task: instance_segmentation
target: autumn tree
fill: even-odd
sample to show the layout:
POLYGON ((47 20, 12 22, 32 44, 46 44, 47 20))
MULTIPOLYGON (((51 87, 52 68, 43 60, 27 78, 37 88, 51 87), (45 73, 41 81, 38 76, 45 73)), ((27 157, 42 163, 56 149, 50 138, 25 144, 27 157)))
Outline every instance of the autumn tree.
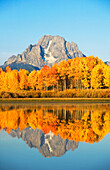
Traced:
MULTIPOLYGON (((18 90, 19 88, 19 74, 17 70, 14 70, 9 73, 8 74, 8 89, 14 91, 14 90, 18 90)), ((7 73, 6 72, 6 74, 7 74, 7 73)))
POLYGON ((59 63, 59 65, 55 64, 50 68, 48 68, 50 67, 45 65, 41 70, 35 71, 35 70, 30 73, 26 70, 24 69, 19 71, 15 70, 11 70, 9 66, 7 66, 6 71, 0 70, 0 89, 8 91, 9 90, 15 90, 19 89, 24 90, 32 89, 35 90, 53 90, 57 89, 57 91, 60 90, 75 89, 80 89, 85 88, 83 89, 93 88, 97 89, 98 88, 110 88, 110 66, 108 67, 104 64, 102 60, 101 60, 97 57, 90 56, 88 57, 81 57, 83 58, 78 57, 73 59, 70 59, 67 61, 64 60, 59 63))
POLYGON ((33 89, 33 90, 37 90, 38 84, 38 77, 39 71, 37 71, 33 70, 29 75, 28 77, 28 81, 29 87, 33 89))
POLYGON ((91 76, 91 86, 96 89, 101 88, 104 86, 104 75, 103 74, 104 66, 103 66, 99 64, 95 67, 94 68, 92 71, 91 76))
POLYGON ((58 67, 58 71, 60 79, 62 82, 63 83, 62 88, 64 90, 66 90, 67 86, 68 76, 68 71, 69 67, 68 62, 67 62, 64 60, 60 62, 58 67))
POLYGON ((28 89, 28 79, 29 71, 28 71, 24 69, 21 70, 20 68, 19 75, 19 82, 20 80, 19 86, 21 90, 26 89, 28 89))
POLYGON ((39 71, 38 80, 38 88, 41 90, 47 90, 48 86, 49 86, 48 81, 48 76, 49 66, 44 65, 42 69, 39 71))
POLYGON ((105 87, 109 88, 110 90, 110 66, 106 66, 104 69, 103 73, 104 75, 104 83, 105 87))
POLYGON ((59 65, 55 64, 50 68, 50 84, 53 88, 53 91, 56 86, 57 90, 58 92, 58 79, 59 81, 58 74, 58 66, 59 65))
POLYGON ((0 90, 2 90, 4 85, 5 73, 2 69, 1 67, 0 70, 0 90))

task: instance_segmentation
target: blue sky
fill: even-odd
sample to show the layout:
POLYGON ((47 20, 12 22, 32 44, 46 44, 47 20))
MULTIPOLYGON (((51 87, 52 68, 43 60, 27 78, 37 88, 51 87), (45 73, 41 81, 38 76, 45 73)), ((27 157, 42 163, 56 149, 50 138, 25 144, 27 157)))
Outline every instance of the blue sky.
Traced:
POLYGON ((0 65, 4 63, 11 55, 15 54, 22 53, 29 44, 36 44, 41 37, 46 34, 54 35, 58 35, 64 37, 67 41, 71 42, 72 41, 78 44, 80 50, 86 55, 92 55, 97 56, 104 61, 110 61, 110 0, 4 0, 0 0, 0 65))

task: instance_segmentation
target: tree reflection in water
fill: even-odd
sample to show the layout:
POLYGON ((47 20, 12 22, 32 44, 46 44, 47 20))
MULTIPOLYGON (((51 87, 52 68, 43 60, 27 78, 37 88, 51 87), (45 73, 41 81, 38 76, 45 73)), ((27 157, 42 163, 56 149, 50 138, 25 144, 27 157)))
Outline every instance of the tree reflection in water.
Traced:
POLYGON ((71 149, 73 150, 78 147, 78 143, 82 141, 90 143, 98 142, 108 133, 110 133, 110 104, 79 104, 75 105, 55 105, 51 106, 47 105, 37 105, 35 106, 31 105, 27 106, 23 105, 19 106, 19 105, 8 106, 0 105, 0 129, 6 129, 7 133, 8 133, 14 137, 15 136, 22 138, 30 147, 37 147, 42 154, 47 157, 54 156, 59 156, 63 154, 68 150, 71 149))

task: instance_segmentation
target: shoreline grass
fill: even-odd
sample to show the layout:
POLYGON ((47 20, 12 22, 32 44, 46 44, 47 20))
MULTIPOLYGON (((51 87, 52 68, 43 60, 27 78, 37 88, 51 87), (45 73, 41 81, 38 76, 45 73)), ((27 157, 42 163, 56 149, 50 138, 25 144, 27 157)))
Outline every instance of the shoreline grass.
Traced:
POLYGON ((99 102, 104 103, 110 103, 110 98, 0 98, 0 103, 4 103, 17 102, 15 103, 20 102, 20 103, 23 102, 21 103, 30 102, 34 102, 38 103, 43 102, 43 103, 47 102, 45 103, 61 102, 67 102, 65 103, 72 102, 78 102, 76 103, 82 102, 82 103, 86 102, 89 103, 87 102, 98 103, 98 102, 101 103, 99 102))

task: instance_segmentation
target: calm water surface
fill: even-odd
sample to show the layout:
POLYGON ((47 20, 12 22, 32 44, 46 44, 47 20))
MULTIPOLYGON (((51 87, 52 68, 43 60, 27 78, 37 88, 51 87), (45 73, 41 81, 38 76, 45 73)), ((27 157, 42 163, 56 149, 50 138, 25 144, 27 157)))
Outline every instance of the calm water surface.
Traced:
POLYGON ((1 104, 0 107, 0 165, 0 170, 26 170, 30 169, 32 170, 36 169, 40 170, 44 169, 49 170, 69 170, 73 169, 78 170, 82 169, 86 170, 110 170, 110 104, 47 104, 43 105, 37 104, 1 104))

